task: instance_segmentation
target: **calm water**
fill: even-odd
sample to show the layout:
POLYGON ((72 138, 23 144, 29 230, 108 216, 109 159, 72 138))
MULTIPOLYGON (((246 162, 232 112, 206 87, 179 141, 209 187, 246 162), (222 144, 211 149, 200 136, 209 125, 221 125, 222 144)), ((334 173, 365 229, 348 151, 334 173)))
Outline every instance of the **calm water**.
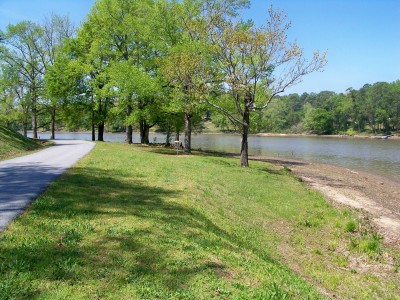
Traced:
MULTIPOLYGON (((358 170, 366 171, 387 177, 400 182, 400 140, 363 139, 339 138, 307 137, 259 137, 253 136, 249 138, 249 152, 254 155, 271 156, 332 164, 358 170)), ((223 135, 199 134, 192 137, 192 147, 207 150, 233 152, 240 152, 240 136, 224 134, 223 135)), ((78 139, 91 140, 91 135, 86 133, 61 133, 56 135, 56 139, 78 139)), ((125 133, 117 133, 115 134, 105 134, 105 140, 112 142, 123 142, 125 138, 125 133)), ((165 142, 165 136, 161 134, 150 133, 150 142, 165 142)), ((49 134, 42 133, 38 135, 44 139, 49 138, 49 134)), ((134 142, 139 142, 139 137, 137 133, 134 137, 134 142)))

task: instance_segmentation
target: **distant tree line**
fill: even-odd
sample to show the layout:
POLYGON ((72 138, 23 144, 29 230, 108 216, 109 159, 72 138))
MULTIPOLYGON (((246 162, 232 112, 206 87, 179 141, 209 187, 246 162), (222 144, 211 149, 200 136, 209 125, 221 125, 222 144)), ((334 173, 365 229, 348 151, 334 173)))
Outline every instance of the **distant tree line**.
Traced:
POLYGON ((38 128, 50 128, 54 138, 56 127, 62 126, 71 129, 91 129, 92 139, 102 141, 107 127, 117 130, 126 130, 126 143, 132 143, 132 131, 139 130, 141 143, 149 143, 149 130, 155 126, 167 135, 167 145, 172 134, 184 136, 183 144, 185 152, 191 153, 191 131, 201 123, 203 116, 208 113, 214 117, 228 120, 242 134, 241 149, 241 166, 248 166, 248 135, 252 128, 262 126, 265 108, 276 107, 275 101, 286 99, 277 97, 288 88, 300 82, 302 77, 312 72, 322 70, 326 63, 325 53, 316 52, 307 60, 302 48, 286 39, 290 23, 282 11, 269 8, 266 25, 256 26, 251 20, 243 21, 238 12, 249 6, 249 0, 186 0, 180 1, 158 0, 101 0, 95 2, 84 23, 75 30, 67 18, 54 15, 42 24, 25 21, 8 27, 6 31, 0 33, 0 122, 25 131, 32 129, 34 138, 38 138, 38 128))
POLYGON ((393 132, 400 132, 400 81, 390 83, 379 82, 372 85, 368 84, 364 85, 361 89, 357 90, 350 88, 344 93, 337 94, 333 92, 324 91, 317 94, 313 93, 309 94, 305 93, 301 95, 293 94, 282 98, 281 101, 275 103, 267 113, 266 118, 266 130, 271 131, 312 132, 310 133, 325 134, 361 133, 363 132, 376 134, 381 133, 389 134, 393 132), (277 119, 281 119, 280 124, 277 119))
MULTIPOLYGON (((383 82, 378 82, 374 84, 365 84, 361 89, 357 90, 350 88, 344 93, 337 93, 329 91, 323 91, 319 93, 313 93, 293 94, 276 97, 271 103, 269 109, 254 116, 253 125, 251 129, 253 133, 261 132, 284 133, 343 134, 365 133, 370 134, 389 134, 400 133, 400 80, 391 83, 383 82)), ((230 131, 237 130, 224 116, 213 115, 212 120, 221 130, 230 131)))

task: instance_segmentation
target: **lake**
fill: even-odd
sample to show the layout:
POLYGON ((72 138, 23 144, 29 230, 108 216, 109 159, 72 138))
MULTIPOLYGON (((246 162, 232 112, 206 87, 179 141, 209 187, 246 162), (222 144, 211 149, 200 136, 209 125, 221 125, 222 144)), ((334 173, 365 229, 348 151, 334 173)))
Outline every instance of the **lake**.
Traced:
MULTIPOLYGON (((269 156, 324 163, 335 165, 376 174, 395 180, 400 182, 400 139, 386 139, 341 138, 331 137, 311 137, 299 136, 295 137, 281 136, 276 137, 264 136, 249 136, 249 154, 254 155, 269 156)), ((231 134, 198 134, 192 136, 192 147, 195 149, 200 148, 204 150, 219 151, 240 153, 240 136, 231 134)), ((56 139, 76 139, 91 140, 91 133, 56 133, 56 139)), ((105 141, 114 142, 124 142, 125 137, 125 133, 106 133, 104 136, 105 141)), ((150 142, 165 142, 165 136, 157 133, 150 133, 150 142)), ((40 133, 39 136, 43 139, 49 138, 49 133, 40 133)), ((139 136, 136 132, 134 135, 134 142, 139 142, 139 136)))

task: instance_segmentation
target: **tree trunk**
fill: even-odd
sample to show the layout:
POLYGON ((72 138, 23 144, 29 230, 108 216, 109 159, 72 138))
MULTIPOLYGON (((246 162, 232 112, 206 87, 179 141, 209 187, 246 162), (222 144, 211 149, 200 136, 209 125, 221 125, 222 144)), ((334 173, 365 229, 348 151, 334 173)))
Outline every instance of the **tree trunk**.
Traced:
POLYGON ((23 108, 23 125, 22 123, 23 129, 23 133, 25 137, 27 137, 28 125, 28 109, 24 107, 23 108))
MULTIPOLYGON (((98 106, 97 111, 98 115, 101 120, 98 124, 98 141, 104 141, 104 121, 102 107, 102 101, 100 97, 99 97, 97 101, 98 101, 98 106)), ((102 88, 103 86, 99 87, 102 88)))
POLYGON ((101 122, 98 126, 98 141, 104 141, 104 122, 101 122))
POLYGON ((167 130, 166 135, 166 146, 169 147, 170 146, 170 142, 171 132, 170 130, 167 130))
POLYGON ((126 136, 125 143, 130 144, 134 143, 133 142, 133 132, 132 125, 128 125, 126 128, 126 136))
POLYGON ((94 114, 94 110, 92 110, 92 114, 91 123, 92 123, 91 125, 92 141, 95 141, 95 127, 94 114))
POLYGON ((91 129, 92 137, 92 141, 95 141, 95 125, 96 124, 92 123, 92 131, 91 129))
POLYGON ((36 139, 38 138, 37 129, 37 117, 36 102, 35 100, 32 104, 32 129, 33 131, 32 138, 36 139))
POLYGON ((141 144, 149 144, 149 131, 150 127, 146 120, 142 120, 141 122, 140 120, 140 138, 141 144))
MULTIPOLYGON (((132 125, 127 125, 126 130, 126 138, 125 142, 129 144, 132 144, 133 140, 132 135, 132 125)), ((131 105, 128 105, 126 111, 126 116, 129 117, 131 115, 132 109, 131 105)))
POLYGON ((184 138, 184 153, 191 153, 191 130, 192 132, 191 125, 191 121, 192 115, 189 113, 185 112, 185 118, 184 116, 185 121, 184 138))
POLYGON ((249 108, 245 107, 243 115, 242 133, 241 146, 240 161, 240 165, 243 167, 247 167, 249 166, 248 161, 248 141, 249 121, 250 121, 249 114, 249 108))
POLYGON ((243 167, 247 167, 249 166, 248 161, 248 135, 250 123, 250 113, 249 106, 252 100, 250 94, 248 93, 247 92, 244 98, 244 107, 242 117, 242 133, 241 146, 240 161, 240 165, 243 167))
POLYGON ((56 120, 55 122, 56 116, 56 108, 53 106, 51 109, 51 134, 50 139, 55 139, 55 124, 56 120))
POLYGON ((26 120, 24 120, 23 125, 23 133, 25 137, 27 137, 27 133, 28 121, 26 120))

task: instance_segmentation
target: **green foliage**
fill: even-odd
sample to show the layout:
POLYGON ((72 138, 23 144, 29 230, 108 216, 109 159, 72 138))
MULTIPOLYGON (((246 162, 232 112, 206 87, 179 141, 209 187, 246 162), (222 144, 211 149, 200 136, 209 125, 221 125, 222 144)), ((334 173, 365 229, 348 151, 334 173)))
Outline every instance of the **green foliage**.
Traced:
POLYGON ((400 126, 399 116, 400 110, 400 83, 398 81, 390 83, 376 83, 372 85, 366 85, 359 90, 350 89, 344 94, 337 94, 333 92, 325 91, 318 93, 305 94, 301 95, 295 94, 285 96, 277 97, 272 101, 267 111, 263 112, 262 117, 265 121, 263 125, 257 128, 257 131, 264 132, 281 132, 298 133, 311 132, 321 134, 330 134, 332 133, 353 135, 361 132, 374 133, 389 133, 399 132, 400 126))
POLYGON ((292 94, 290 95, 281 97, 277 97, 271 102, 270 106, 263 114, 266 121, 265 127, 259 129, 259 131, 276 132, 288 132, 301 133, 305 129, 295 129, 302 126, 304 115, 304 100, 302 100, 298 94, 292 94))
POLYGON ((47 93, 50 97, 56 101, 60 101, 60 104, 66 104, 71 99, 75 96, 85 91, 83 87, 82 79, 85 75, 83 66, 77 61, 70 60, 66 51, 70 51, 67 45, 63 50, 63 52, 58 55, 56 61, 54 65, 48 69, 45 76, 46 84, 46 89, 47 93))
POLYGON ((37 132, 39 127, 48 128, 50 122, 55 126, 56 119, 55 112, 58 103, 47 93, 45 75, 48 70, 53 66, 56 56, 60 49, 65 38, 72 36, 73 30, 68 18, 52 15, 41 24, 37 24, 29 21, 22 21, 15 25, 9 25, 4 35, 4 39, 0 48, 0 59, 2 62, 0 74, 8 80, 8 84, 0 88, 0 94, 5 93, 12 107, 15 118, 9 118, 6 120, 7 124, 14 123, 17 128, 23 128, 25 135, 28 128, 28 119, 32 120, 33 137, 37 137, 37 132))
POLYGON ((123 62, 118 62, 112 65, 109 70, 109 75, 111 79, 111 85, 116 87, 117 91, 116 92, 121 95, 121 99, 127 96, 131 96, 136 99, 139 98, 144 98, 153 97, 159 93, 161 89, 158 83, 156 78, 151 77, 149 73, 145 72, 143 68, 135 66, 135 65, 127 61, 121 61, 123 62))
POLYGON ((333 118, 331 113, 326 110, 322 108, 314 108, 310 107, 312 108, 307 109, 305 115, 304 123, 306 128, 313 133, 320 134, 331 134, 333 131, 333 118))
POLYGON ((9 127, 18 128, 21 123, 28 118, 27 110, 27 104, 24 98, 19 98, 19 94, 20 88, 18 85, 18 79, 16 78, 12 68, 3 66, 2 72, 0 72, 0 124, 9 127))
POLYGON ((356 223, 358 222, 354 220, 350 220, 346 223, 345 228, 346 232, 355 232, 357 228, 358 223, 356 223))
POLYGON ((358 251, 364 253, 368 254, 371 258, 376 259, 381 259, 382 251, 382 243, 383 237, 377 233, 375 232, 371 234, 364 234, 360 237, 356 236, 351 238, 350 243, 350 248, 358 251))
POLYGON ((109 73, 110 79, 110 83, 114 90, 114 94, 118 99, 115 104, 115 109, 123 112, 129 105, 135 108, 130 114, 123 117, 125 125, 129 125, 138 124, 141 120, 145 120, 150 123, 155 123, 161 112, 159 108, 162 104, 162 96, 161 85, 158 78, 150 75, 150 74, 140 67, 138 67, 128 61, 122 61, 116 63, 110 67, 109 73))
MULTIPOLYGON (((24 121, 26 121, 28 115, 32 115, 32 125, 35 138, 37 133, 37 114, 41 103, 40 102, 43 96, 43 74, 44 66, 43 57, 44 53, 40 43, 43 31, 39 25, 29 21, 22 21, 15 25, 9 25, 6 32, 3 34, 4 40, 0 45, 1 74, 12 80, 8 86, 3 87, 4 92, 15 101, 16 107, 20 106, 23 107, 24 121)), ((24 130, 26 130, 26 122, 24 124, 24 130)))

